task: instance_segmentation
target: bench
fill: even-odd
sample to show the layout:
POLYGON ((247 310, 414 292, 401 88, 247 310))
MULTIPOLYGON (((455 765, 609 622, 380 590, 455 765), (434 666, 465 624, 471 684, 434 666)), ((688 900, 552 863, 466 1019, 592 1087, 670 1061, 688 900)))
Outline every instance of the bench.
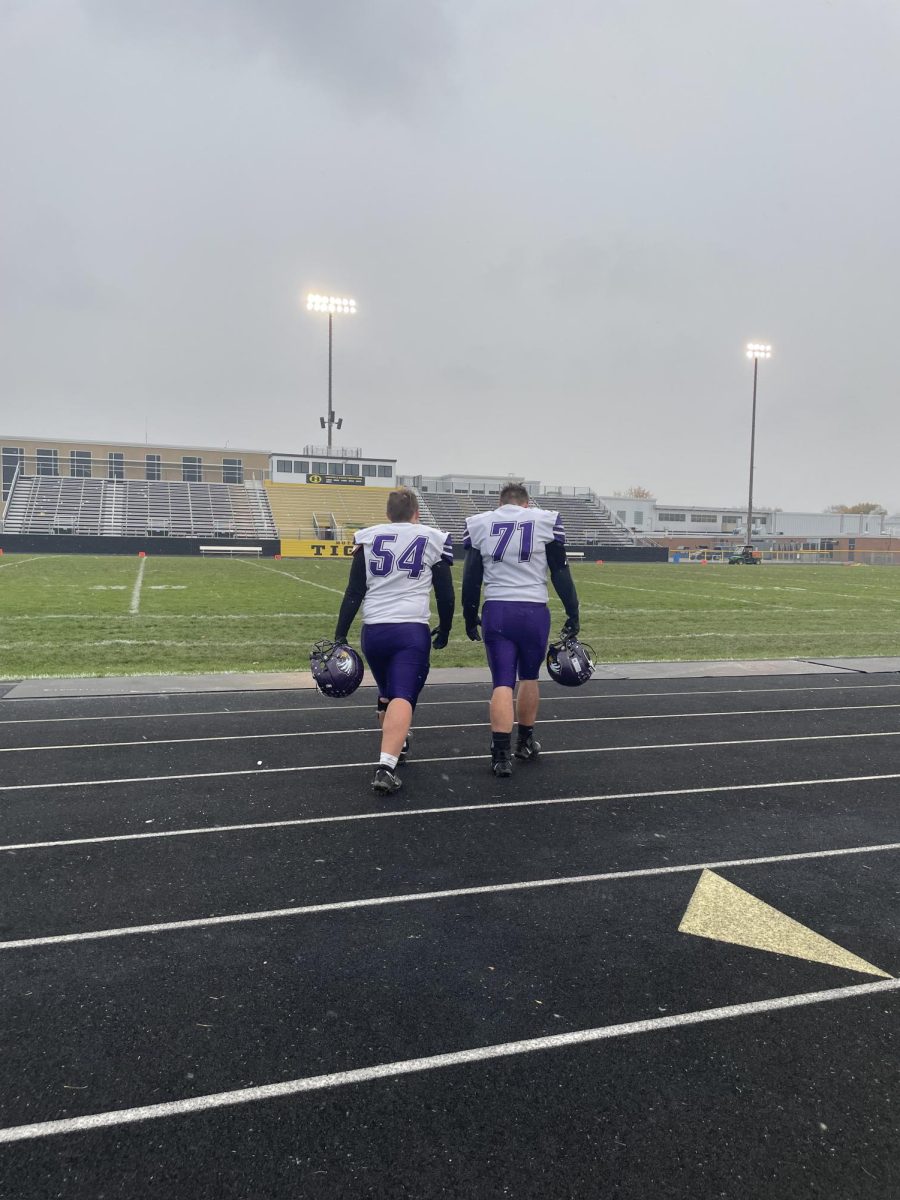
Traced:
POLYGON ((215 545, 201 545, 199 548, 201 556, 216 554, 221 555, 226 555, 230 557, 238 555, 246 555, 260 557, 262 554, 262 547, 258 546, 236 546, 232 544, 219 544, 215 545))

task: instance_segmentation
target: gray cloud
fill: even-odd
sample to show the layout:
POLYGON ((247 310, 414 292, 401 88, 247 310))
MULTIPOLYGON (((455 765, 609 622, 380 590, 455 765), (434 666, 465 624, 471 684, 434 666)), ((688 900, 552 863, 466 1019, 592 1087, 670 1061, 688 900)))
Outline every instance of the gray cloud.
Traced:
POLYGON ((258 62, 296 79, 323 85, 333 96, 351 103, 356 110, 365 105, 401 112, 446 89, 456 38, 444 4, 434 0, 351 0, 214 0, 84 0, 85 11, 100 30, 110 29, 125 37, 154 39, 161 48, 177 46, 180 50, 207 57, 220 55, 234 62, 258 62))
POLYGON ((895 455, 900 423, 894 344, 900 208, 900 18, 881 0, 670 4, 670 0, 573 0, 563 9, 544 0, 308 4, 238 0, 47 0, 0 5, 0 270, 0 379, 8 432, 121 437, 149 434, 161 440, 293 448, 317 438, 325 387, 325 329, 298 302, 307 288, 355 293, 360 312, 336 329, 335 396, 349 442, 398 456, 403 471, 506 471, 609 491, 640 481, 671 502, 742 503, 751 381, 742 343, 766 338, 776 349, 761 378, 757 494, 788 509, 867 497, 900 507, 895 455))

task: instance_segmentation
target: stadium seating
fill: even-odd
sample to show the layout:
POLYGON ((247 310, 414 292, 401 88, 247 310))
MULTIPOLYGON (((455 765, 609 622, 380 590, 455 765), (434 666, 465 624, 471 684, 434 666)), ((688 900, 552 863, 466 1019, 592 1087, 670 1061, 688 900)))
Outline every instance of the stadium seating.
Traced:
POLYGON ((326 537, 340 540, 351 537, 357 529, 384 521, 389 488, 281 483, 266 481, 265 488, 279 536, 287 538, 314 539, 326 537))
MULTIPOLYGON (((535 507, 560 511, 569 542, 575 544, 614 545, 634 545, 639 541, 602 503, 588 497, 566 497, 555 495, 540 495, 531 502, 535 507)), ((418 491, 423 520, 449 532, 456 544, 461 544, 467 517, 481 511, 488 511, 498 506, 498 496, 428 492, 424 495, 418 491)))
MULTIPOLYGON (((390 488, 278 483, 266 481, 265 485, 61 477, 19 475, 10 494, 3 526, 5 533, 240 538, 350 539, 357 529, 383 521, 390 488)), ((541 495, 533 502, 539 507, 560 511, 571 544, 628 545, 642 543, 599 501, 589 496, 541 495)), ((448 531, 457 545, 462 544, 466 517, 497 507, 498 496, 417 491, 422 522, 448 531)))
POLYGON ((228 538, 275 538, 275 527, 265 492, 257 487, 231 484, 27 476, 19 476, 9 497, 4 523, 5 533, 131 536, 217 537, 228 538))
POLYGON ((550 495, 537 498, 541 507, 559 511, 569 540, 574 543, 613 545, 634 545, 636 539, 620 521, 601 502, 593 501, 588 497, 567 497, 550 495))
MULTIPOLYGON (((465 519, 479 511, 473 502, 473 498, 467 495, 456 495, 448 493, 428 493, 424 494, 417 490, 420 507, 421 520, 449 533, 455 545, 461 545, 465 529, 465 519), (426 505, 431 519, 430 521, 425 513, 426 505)), ((490 503, 484 505, 485 508, 496 507, 497 497, 489 497, 490 503)))

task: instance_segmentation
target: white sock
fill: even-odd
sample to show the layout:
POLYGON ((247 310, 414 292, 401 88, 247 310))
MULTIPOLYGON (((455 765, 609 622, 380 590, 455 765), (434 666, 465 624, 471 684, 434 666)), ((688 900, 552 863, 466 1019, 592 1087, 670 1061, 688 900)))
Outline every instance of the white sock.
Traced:
POLYGON ((392 771, 396 768, 398 761, 398 756, 388 754, 384 752, 381 752, 379 765, 389 767, 392 771))

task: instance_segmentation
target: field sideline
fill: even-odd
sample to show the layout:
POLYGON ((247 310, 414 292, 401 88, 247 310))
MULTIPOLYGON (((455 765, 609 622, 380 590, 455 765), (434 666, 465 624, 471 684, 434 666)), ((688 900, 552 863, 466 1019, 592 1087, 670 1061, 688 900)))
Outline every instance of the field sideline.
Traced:
MULTIPOLYGON (((346 562, 232 560, 6 555, 0 561, 0 679, 46 676, 286 670, 305 669, 309 645, 332 632, 348 570, 346 562)), ((900 650, 900 571, 890 567, 763 566, 751 568, 688 564, 609 565, 577 564, 572 567, 581 602, 583 635, 603 662, 815 656, 895 656, 900 650)), ((483 665, 483 648, 466 640, 459 611, 449 648, 432 656, 435 666, 483 665)), ((553 596, 554 630, 562 624, 562 610, 553 596)), ((350 636, 358 644, 358 620, 350 636)))

